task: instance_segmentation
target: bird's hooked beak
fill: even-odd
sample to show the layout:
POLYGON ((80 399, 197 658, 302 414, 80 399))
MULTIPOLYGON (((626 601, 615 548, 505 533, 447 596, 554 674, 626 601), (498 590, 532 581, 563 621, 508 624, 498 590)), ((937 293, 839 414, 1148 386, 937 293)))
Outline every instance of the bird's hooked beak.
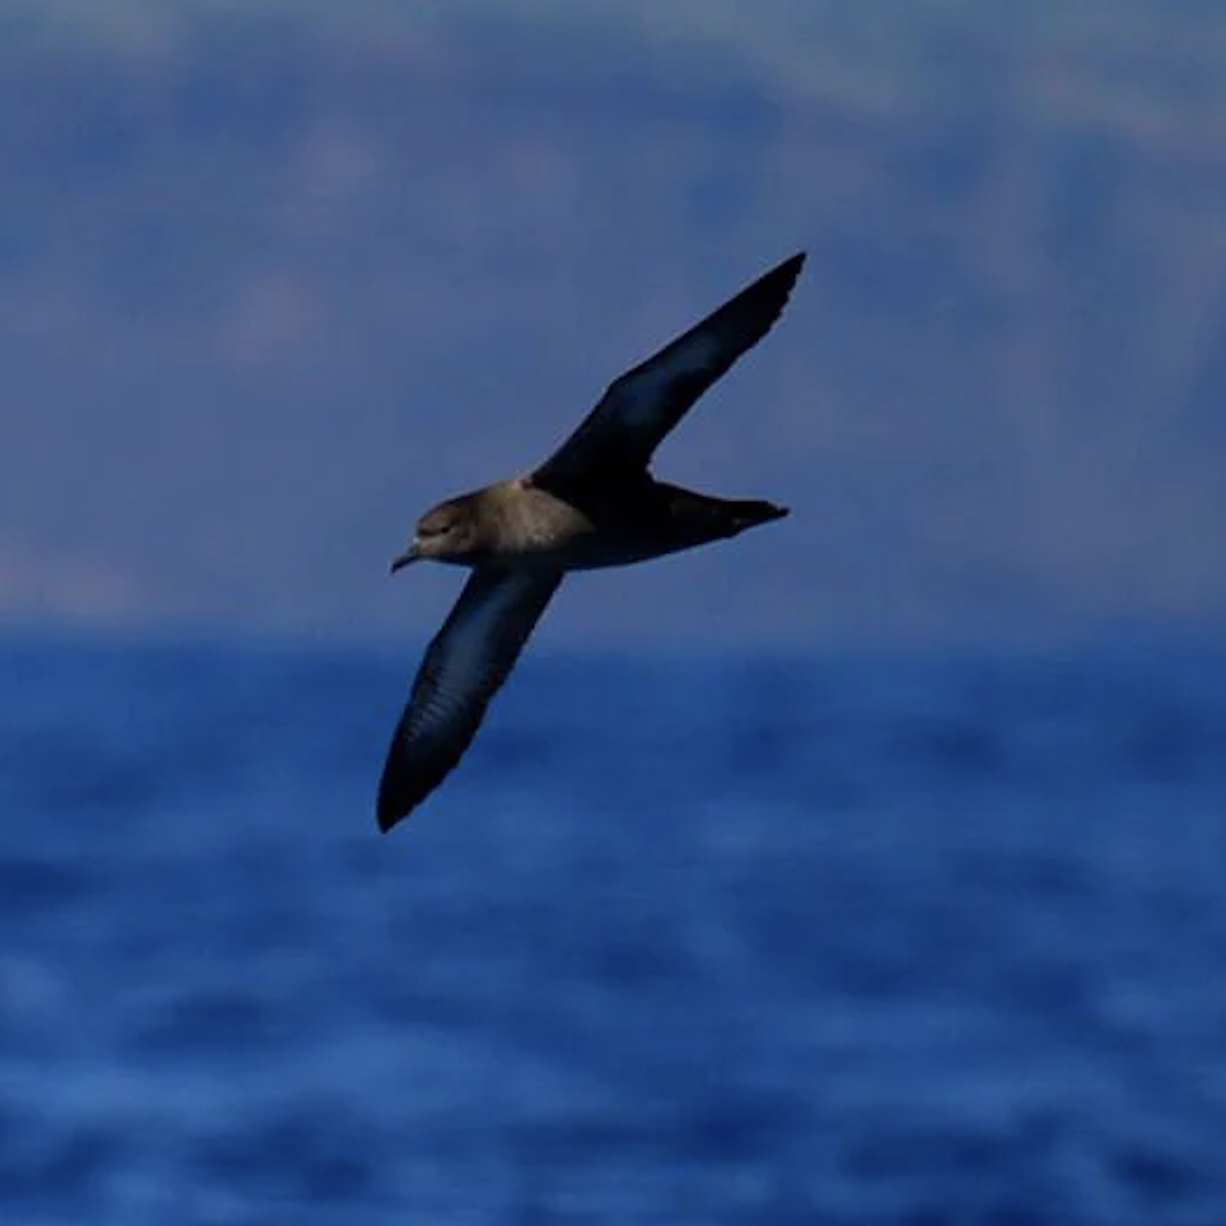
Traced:
POLYGON ((393 575, 400 570, 412 563, 420 560, 421 556, 416 541, 404 552, 392 560, 389 573, 393 575))

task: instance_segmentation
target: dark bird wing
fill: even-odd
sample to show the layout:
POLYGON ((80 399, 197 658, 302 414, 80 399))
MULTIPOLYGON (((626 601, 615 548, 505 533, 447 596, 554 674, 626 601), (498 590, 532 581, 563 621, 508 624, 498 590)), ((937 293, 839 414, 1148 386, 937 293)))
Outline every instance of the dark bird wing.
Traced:
POLYGON ((389 750, 379 789, 377 812, 380 829, 388 831, 426 797, 456 765, 476 733, 491 698, 502 685, 561 580, 561 573, 528 573, 487 569, 475 569, 443 626, 428 647, 389 750))
POLYGON ((683 335, 614 381, 578 428, 532 476, 540 483, 594 475, 604 470, 617 475, 645 468, 658 445, 702 394, 769 331, 785 305, 806 257, 800 252, 769 271, 683 335))

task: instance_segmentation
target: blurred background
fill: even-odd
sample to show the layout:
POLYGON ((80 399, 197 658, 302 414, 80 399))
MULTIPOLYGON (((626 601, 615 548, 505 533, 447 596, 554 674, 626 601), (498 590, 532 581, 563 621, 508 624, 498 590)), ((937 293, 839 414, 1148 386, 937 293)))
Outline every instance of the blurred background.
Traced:
POLYGON ((1196 1224, 1226 1220, 1226 325, 1226 8, 1204 0, 693 0, 355 0, 0 0, 0 1219, 16 1223, 695 1222, 1196 1224), (811 258, 783 322, 693 413, 660 453, 658 470, 685 485, 787 503, 793 518, 729 545, 567 583, 464 766, 413 823, 380 841, 369 810, 382 755, 418 655, 459 587, 443 567, 385 577, 421 509, 542 458, 619 372, 799 247, 811 258))

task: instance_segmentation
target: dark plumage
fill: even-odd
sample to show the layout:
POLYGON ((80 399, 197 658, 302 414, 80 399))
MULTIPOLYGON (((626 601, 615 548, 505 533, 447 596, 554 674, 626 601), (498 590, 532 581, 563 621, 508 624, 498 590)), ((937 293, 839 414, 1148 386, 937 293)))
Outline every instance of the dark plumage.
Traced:
POLYGON ((455 607, 429 647, 390 747, 379 790, 377 814, 380 828, 388 831, 439 785, 469 746, 492 696, 502 684, 566 572, 635 563, 731 536, 788 513, 769 501, 720 499, 654 480, 647 468, 654 450, 700 396, 770 329, 785 305, 805 258, 801 252, 774 268, 656 354, 616 379, 572 435, 535 471, 443 502, 421 518, 409 549, 392 562, 392 571, 424 558, 469 567, 473 571, 455 607))

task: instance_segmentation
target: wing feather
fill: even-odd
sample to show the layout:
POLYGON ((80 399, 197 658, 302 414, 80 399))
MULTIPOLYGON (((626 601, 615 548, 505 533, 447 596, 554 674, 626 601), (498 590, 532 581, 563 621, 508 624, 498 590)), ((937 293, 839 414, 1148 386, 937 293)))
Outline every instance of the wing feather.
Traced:
POLYGON ((409 814, 454 768, 473 739, 489 703, 510 672, 536 624, 561 581, 561 573, 528 573, 489 569, 475 569, 440 631, 430 643, 413 685, 411 695, 390 746, 379 789, 377 811, 379 827, 385 832, 409 814))
POLYGON ((541 485, 596 475, 605 470, 617 474, 645 468, 656 448, 699 397, 768 332, 783 310, 804 262, 803 251, 776 266, 667 346, 614 381, 581 424, 533 476, 541 485))

